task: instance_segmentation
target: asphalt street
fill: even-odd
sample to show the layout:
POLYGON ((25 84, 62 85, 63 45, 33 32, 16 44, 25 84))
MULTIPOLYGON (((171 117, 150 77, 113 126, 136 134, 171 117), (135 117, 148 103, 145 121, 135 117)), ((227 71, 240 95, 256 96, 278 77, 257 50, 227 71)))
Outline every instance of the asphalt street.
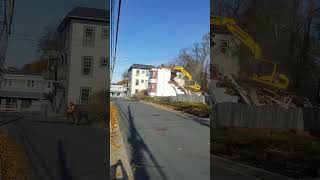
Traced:
POLYGON ((211 176, 213 177, 212 180, 258 180, 258 179, 254 177, 244 176, 246 175, 241 175, 238 173, 231 170, 228 170, 217 166, 213 163, 211 164, 213 168, 211 172, 212 174, 211 176))
MULTIPOLYGON (((108 149, 106 132, 99 128, 84 126, 78 126, 65 122, 43 121, 39 115, 28 115, 15 122, 8 124, 4 127, 16 140, 26 153, 28 160, 28 168, 30 172, 31 179, 48 180, 79 180, 108 179, 108 149)), ((7 117, 5 119, 13 119, 7 117)))
MULTIPOLYGON (((183 117, 175 113, 164 110, 136 101, 119 100, 114 101, 118 107, 120 112, 120 128, 123 134, 134 175, 136 180, 175 180, 179 179, 190 180, 206 180, 210 179, 210 170, 209 141, 210 131, 209 127, 187 117, 183 117)), ((211 164, 211 179, 218 180, 255 180, 250 178, 229 170, 216 166, 213 161, 211 164)))
POLYGON ((196 179, 201 180, 205 180, 210 179, 209 137, 210 132, 209 128, 196 122, 189 118, 179 116, 179 115, 135 101, 116 100, 121 115, 120 128, 127 143, 129 157, 131 161, 134 173, 136 179, 153 180, 171 180, 179 179, 192 180, 196 179))

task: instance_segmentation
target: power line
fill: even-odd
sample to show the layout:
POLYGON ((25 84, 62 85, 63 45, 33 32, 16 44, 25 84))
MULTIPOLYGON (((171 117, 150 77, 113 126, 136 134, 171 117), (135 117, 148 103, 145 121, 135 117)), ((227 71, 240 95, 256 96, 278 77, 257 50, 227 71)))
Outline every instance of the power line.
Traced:
MULTIPOLYGON (((115 0, 111 0, 111 25, 110 23, 111 34, 110 39, 111 37, 110 43, 111 41, 110 46, 110 64, 112 63, 113 55, 113 42, 114 44, 113 39, 113 29, 114 25, 113 27, 114 15, 114 6, 115 0)), ((110 79, 111 77, 111 72, 110 74, 110 79)), ((112 69, 112 66, 111 67, 112 69)))
POLYGON ((115 45, 114 49, 115 47, 114 56, 111 58, 113 58, 112 61, 113 59, 112 67, 111 78, 114 70, 114 66, 116 58, 117 49, 118 35, 119 27, 119 23, 121 11, 121 0, 119 0, 118 14, 117 21, 116 37, 115 41, 115 45))

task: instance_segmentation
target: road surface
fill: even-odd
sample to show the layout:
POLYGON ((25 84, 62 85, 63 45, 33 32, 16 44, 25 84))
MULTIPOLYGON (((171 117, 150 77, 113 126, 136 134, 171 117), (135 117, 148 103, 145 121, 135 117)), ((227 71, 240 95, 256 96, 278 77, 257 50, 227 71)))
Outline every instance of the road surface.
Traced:
MULTIPOLYGON (((123 134, 126 144, 128 153, 132 166, 136 180, 174 180, 178 179, 191 180, 206 180, 210 179, 210 167, 209 144, 210 130, 208 126, 195 121, 190 118, 180 116, 175 113, 167 111, 136 101, 129 101, 118 99, 113 102, 118 106, 120 113, 120 128, 123 134)), ((212 163, 212 167, 211 176, 216 180, 256 180, 241 175, 235 172, 216 166, 212 163)))
POLYGON ((115 103, 118 105, 121 117, 120 126, 124 139, 127 144, 129 157, 131 161, 136 180, 173 180, 177 179, 192 180, 210 180, 209 137, 210 131, 209 127, 200 124, 188 118, 179 116, 179 115, 135 101, 115 100, 115 103))
MULTIPOLYGON (((20 115, 21 119, 1 127, 7 129, 11 136, 17 139, 18 143, 25 151, 28 159, 28 163, 31 179, 36 180, 59 180, 81 180, 104 179, 108 179, 108 156, 106 132, 95 127, 84 126, 78 126, 70 124, 65 121, 44 121, 39 115, 28 115, 26 116, 20 115)), ((9 120, 14 119, 14 117, 5 117, 9 120)))
POLYGON ((212 163, 211 165, 213 168, 213 170, 211 171, 213 179, 216 180, 258 180, 257 178, 253 177, 245 176, 231 170, 228 170, 217 166, 212 163))

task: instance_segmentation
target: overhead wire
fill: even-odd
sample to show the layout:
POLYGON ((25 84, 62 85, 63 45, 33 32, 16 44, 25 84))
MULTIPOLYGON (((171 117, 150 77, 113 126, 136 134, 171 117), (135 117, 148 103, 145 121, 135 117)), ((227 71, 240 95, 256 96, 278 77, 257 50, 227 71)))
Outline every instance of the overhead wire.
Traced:
POLYGON ((114 67, 116 59, 117 49, 118 38, 119 26, 120 19, 121 9, 121 0, 119 0, 118 10, 117 19, 117 23, 116 34, 115 41, 114 50, 114 54, 112 58, 113 58, 112 61, 113 61, 112 64, 111 81, 112 80, 113 70, 114 72, 114 67))
MULTIPOLYGON (((111 0, 111 22, 110 27, 111 31, 110 38, 110 62, 109 64, 111 65, 113 57, 113 33, 114 35, 113 31, 114 13, 114 8, 115 0, 111 0)), ((111 73, 110 72, 113 70, 111 70, 109 73, 110 73, 110 77, 111 79, 111 73)), ((112 66, 109 67, 112 68, 112 66)))

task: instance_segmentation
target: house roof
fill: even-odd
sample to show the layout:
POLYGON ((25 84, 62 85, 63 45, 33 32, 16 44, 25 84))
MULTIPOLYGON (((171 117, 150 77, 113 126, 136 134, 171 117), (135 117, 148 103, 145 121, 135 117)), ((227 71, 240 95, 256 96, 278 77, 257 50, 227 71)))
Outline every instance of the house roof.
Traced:
POLYGON ((148 70, 152 68, 154 68, 154 66, 152 65, 136 64, 135 64, 131 65, 131 66, 128 71, 129 71, 133 68, 140 69, 148 69, 148 70))
POLYGON ((65 26, 71 19, 86 20, 98 22, 103 22, 108 23, 109 21, 109 11, 104 9, 91 8, 85 7, 77 7, 75 8, 67 14, 61 23, 58 28, 58 31, 61 31, 65 26))
POLYGON ((20 75, 29 75, 36 76, 40 76, 43 74, 39 72, 40 73, 34 72, 30 72, 22 70, 16 69, 4 69, 3 72, 3 74, 7 74, 20 75))
POLYGON ((33 92, 17 91, 0 91, 0 97, 5 97, 20 98, 37 99, 39 99, 44 98, 44 94, 39 92, 33 92))

